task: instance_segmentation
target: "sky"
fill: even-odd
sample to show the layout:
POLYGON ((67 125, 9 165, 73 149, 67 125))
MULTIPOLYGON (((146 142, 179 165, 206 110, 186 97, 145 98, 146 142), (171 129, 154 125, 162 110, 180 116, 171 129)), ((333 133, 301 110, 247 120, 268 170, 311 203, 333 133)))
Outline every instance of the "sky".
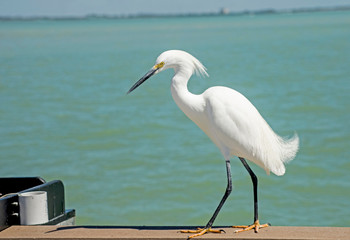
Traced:
POLYGON ((0 0, 0 16, 5 17, 24 17, 43 16, 47 17, 76 16, 84 16, 90 14, 117 15, 144 14, 174 14, 197 13, 210 13, 217 12, 224 7, 228 9, 232 12, 238 12, 248 10, 277 9, 275 10, 302 8, 341 6, 350 6, 350 0, 0 0))

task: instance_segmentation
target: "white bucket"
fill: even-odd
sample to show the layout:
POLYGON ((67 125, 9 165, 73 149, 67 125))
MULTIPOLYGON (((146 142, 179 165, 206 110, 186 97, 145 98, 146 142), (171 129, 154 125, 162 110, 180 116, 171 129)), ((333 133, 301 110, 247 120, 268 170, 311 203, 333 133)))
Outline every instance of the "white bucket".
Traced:
POLYGON ((47 196, 47 192, 43 191, 35 191, 31 192, 28 192, 19 194, 19 200, 20 220, 20 224, 23 225, 29 225, 42 224, 48 222, 48 213, 47 196))

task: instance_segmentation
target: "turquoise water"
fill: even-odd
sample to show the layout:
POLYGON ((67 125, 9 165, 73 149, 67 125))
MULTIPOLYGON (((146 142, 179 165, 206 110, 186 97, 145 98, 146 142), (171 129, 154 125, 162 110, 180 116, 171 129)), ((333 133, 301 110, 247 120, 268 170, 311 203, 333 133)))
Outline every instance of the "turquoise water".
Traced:
MULTIPOLYGON (((275 225, 350 226, 350 220, 350 161, 349 95, 350 87, 350 12, 313 13, 230 17, 165 18, 144 19, 60 21, 0 21, 0 176, 41 176, 47 180, 62 179, 66 188, 66 206, 77 210, 77 224, 138 225, 204 225, 211 216, 226 187, 225 164, 220 152, 201 131, 177 108, 170 95, 170 79, 173 73, 169 70, 154 77, 130 95, 126 95, 127 89, 153 66, 156 57, 166 49, 183 49, 193 54, 207 67, 210 78, 192 77, 188 89, 197 94, 214 85, 225 85, 240 91, 253 102, 277 133, 286 136, 298 132, 302 146, 295 160, 288 164, 284 177, 267 176, 262 169, 252 166, 260 179, 260 220, 275 225)), ((250 178, 238 160, 234 157, 232 164, 234 191, 216 221, 216 225, 249 224, 253 221, 252 190, 250 178)))

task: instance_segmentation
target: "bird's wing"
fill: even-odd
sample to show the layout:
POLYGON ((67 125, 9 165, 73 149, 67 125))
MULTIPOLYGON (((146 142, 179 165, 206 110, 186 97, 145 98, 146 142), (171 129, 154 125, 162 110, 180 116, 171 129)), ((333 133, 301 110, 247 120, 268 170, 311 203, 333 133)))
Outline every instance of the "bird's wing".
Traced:
MULTIPOLYGON (((271 152, 269 148, 271 143, 268 139, 265 139, 265 129, 271 129, 257 110, 248 99, 238 92, 232 89, 224 87, 214 87, 207 90, 204 94, 207 104, 207 110, 208 118, 211 122, 211 132, 215 135, 218 147, 227 151, 230 150, 228 154, 246 158, 269 172, 270 168, 267 162, 269 158, 273 157, 273 151, 268 157, 265 152, 271 152)), ((224 155, 228 153, 223 152, 224 155)))

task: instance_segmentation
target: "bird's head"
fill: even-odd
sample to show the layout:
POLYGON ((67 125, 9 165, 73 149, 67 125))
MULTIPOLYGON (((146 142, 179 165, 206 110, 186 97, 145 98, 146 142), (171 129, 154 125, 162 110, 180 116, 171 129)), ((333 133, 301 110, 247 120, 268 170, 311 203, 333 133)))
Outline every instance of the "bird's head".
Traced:
POLYGON ((127 93, 128 94, 134 90, 144 82, 152 76, 168 68, 172 68, 176 71, 181 68, 186 69, 192 74, 194 72, 204 76, 208 76, 206 69, 197 59, 188 53, 184 51, 178 50, 168 50, 159 55, 154 66, 141 78, 133 85, 127 93))

